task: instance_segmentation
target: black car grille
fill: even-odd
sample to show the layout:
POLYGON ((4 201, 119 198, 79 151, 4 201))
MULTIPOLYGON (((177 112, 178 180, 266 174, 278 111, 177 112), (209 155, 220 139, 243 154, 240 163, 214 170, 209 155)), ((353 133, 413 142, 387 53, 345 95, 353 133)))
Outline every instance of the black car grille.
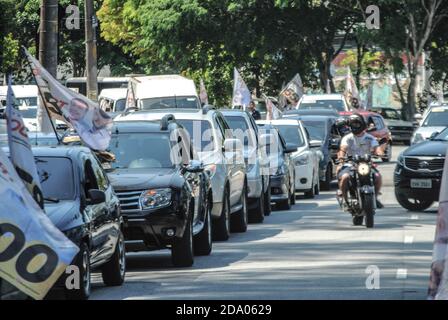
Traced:
POLYGON ((405 157, 405 165, 408 169, 416 171, 439 171, 443 170, 444 166, 445 158, 421 158, 409 157, 405 157))
POLYGON ((389 130, 396 132, 411 133, 415 130, 414 129, 413 127, 404 127, 396 126, 393 126, 389 127, 389 130))
POLYGON ((143 190, 127 191, 117 191, 116 189, 116 193, 120 201, 121 209, 122 209, 122 213, 135 214, 139 213, 141 209, 140 206, 139 201, 141 193, 142 195, 143 190))

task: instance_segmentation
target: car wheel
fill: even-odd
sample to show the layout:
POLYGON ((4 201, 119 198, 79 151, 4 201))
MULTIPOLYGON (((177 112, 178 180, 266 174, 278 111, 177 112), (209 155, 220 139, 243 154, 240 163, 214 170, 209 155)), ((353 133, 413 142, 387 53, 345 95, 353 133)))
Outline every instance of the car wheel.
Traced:
POLYGON ((113 255, 109 261, 101 267, 103 281, 106 286, 119 286, 123 284, 125 278, 126 268, 126 260, 124 238, 122 233, 120 230, 120 235, 113 255))
POLYGON ((385 162, 390 162, 392 155, 392 147, 390 143, 389 143, 386 149, 385 154, 386 152, 386 157, 382 158, 382 161, 385 162))
POLYGON ((242 208, 237 212, 231 215, 231 232, 237 232, 242 233, 247 231, 248 220, 247 203, 247 188, 245 183, 241 195, 241 200, 242 208))
POLYGON ((325 176, 325 181, 320 181, 320 190, 325 191, 329 191, 332 179, 332 167, 331 163, 329 163, 326 169, 325 176))
POLYGON ((174 266, 179 267, 188 267, 192 266, 194 261, 193 238, 192 226, 191 217, 189 217, 185 229, 183 236, 179 239, 175 238, 172 247, 172 262, 174 266))
POLYGON ((314 188, 316 189, 314 191, 315 195, 319 195, 320 193, 320 181, 317 177, 317 182, 314 188))
POLYGON ((70 289, 66 288, 65 291, 67 299, 72 300, 87 300, 91 293, 91 280, 90 257, 90 251, 88 246, 86 242, 82 242, 79 248, 80 250, 77 255, 75 259, 74 264, 78 267, 79 271, 79 277, 80 281, 79 285, 79 289, 70 289))
POLYGON ((421 199, 411 198, 408 197, 396 190, 395 191, 395 195, 398 202, 402 207, 410 211, 423 211, 427 209, 432 205, 434 201, 425 199, 421 199))
POLYGON ((304 194, 305 198, 310 199, 314 198, 315 196, 315 189, 314 180, 313 182, 310 190, 306 191, 304 194))
POLYGON ((218 241, 227 241, 230 236, 230 201, 228 192, 228 188, 226 188, 222 205, 222 210, 220 218, 216 220, 213 224, 213 240, 218 241))
POLYGON ((262 191, 259 198, 257 199, 256 200, 256 205, 249 213, 249 223, 262 223, 264 220, 264 209, 265 203, 264 196, 264 192, 262 191))
POLYGON ((212 241, 211 218, 211 211, 212 209, 211 200, 207 200, 205 206, 205 212, 204 225, 202 230, 195 236, 194 241, 194 251, 195 255, 201 256, 205 256, 210 254, 212 250, 212 241))
POLYGON ((291 208, 291 196, 292 195, 288 194, 288 199, 280 201, 277 204, 278 209, 281 210, 290 210, 291 208))
POLYGON ((269 216, 270 215, 272 211, 271 204, 271 190, 270 181, 267 188, 267 189, 265 193, 264 199, 265 203, 264 214, 265 216, 269 216))

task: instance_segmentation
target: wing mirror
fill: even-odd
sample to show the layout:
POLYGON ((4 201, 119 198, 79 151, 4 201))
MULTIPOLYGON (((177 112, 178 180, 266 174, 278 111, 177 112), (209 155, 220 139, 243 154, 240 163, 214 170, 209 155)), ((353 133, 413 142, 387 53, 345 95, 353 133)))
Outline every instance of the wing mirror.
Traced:
POLYGON ((106 197, 105 192, 102 191, 97 189, 91 189, 88 191, 89 197, 88 201, 88 205, 95 205, 100 204, 106 202, 106 197))
POLYGON ((322 146, 322 142, 318 140, 312 140, 309 142, 310 148, 321 148, 322 146))
POLYGON ((296 152, 298 149, 297 145, 287 143, 284 152, 287 153, 287 154, 296 152))
POLYGON ((204 168, 204 167, 201 161, 197 160, 190 160, 189 164, 185 167, 185 171, 187 172, 194 173, 198 173, 203 172, 204 168))
POLYGON ((434 132, 430 135, 429 140, 432 140, 436 138, 437 135, 438 137, 439 133, 440 132, 435 131, 437 132, 434 132))

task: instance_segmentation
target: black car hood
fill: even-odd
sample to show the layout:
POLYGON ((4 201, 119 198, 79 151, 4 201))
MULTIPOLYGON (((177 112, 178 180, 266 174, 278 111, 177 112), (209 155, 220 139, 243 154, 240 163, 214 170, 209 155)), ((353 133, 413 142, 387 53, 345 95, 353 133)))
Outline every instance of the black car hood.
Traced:
POLYGON ((448 146, 448 141, 425 141, 412 146, 403 152, 403 155, 408 156, 441 156, 439 157, 445 156, 448 146))
POLYGON ((60 201, 59 203, 45 202, 45 211, 47 215, 53 223, 58 229, 62 231, 66 231, 80 226, 84 224, 82 217, 80 213, 79 203, 76 201, 60 201))
POLYGON ((151 169, 114 169, 108 171, 108 176, 114 189, 123 191, 124 190, 131 190, 151 188, 157 188, 170 187, 174 178, 175 178, 177 170, 176 169, 156 168, 151 169))

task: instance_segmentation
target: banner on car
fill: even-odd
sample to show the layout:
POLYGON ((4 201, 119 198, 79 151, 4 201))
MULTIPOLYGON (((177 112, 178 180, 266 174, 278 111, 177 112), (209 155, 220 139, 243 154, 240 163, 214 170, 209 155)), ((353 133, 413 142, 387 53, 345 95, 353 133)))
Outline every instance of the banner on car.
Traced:
POLYGON ((301 79, 300 74, 297 73, 294 77, 286 86, 281 92, 280 95, 285 97, 290 103, 296 104, 303 95, 304 93, 303 84, 301 79))
POLYGON ((64 234, 55 227, 51 221, 39 207, 25 187, 5 153, 0 148, 0 201, 1 205, 0 214, 0 277, 7 281, 26 294, 35 299, 43 299, 54 284, 72 261, 79 250, 64 234))
POLYGON ((251 94, 248 88, 240 74, 236 68, 234 68, 234 86, 233 90, 232 107, 234 108, 238 106, 240 106, 244 109, 248 106, 251 100, 251 94))

